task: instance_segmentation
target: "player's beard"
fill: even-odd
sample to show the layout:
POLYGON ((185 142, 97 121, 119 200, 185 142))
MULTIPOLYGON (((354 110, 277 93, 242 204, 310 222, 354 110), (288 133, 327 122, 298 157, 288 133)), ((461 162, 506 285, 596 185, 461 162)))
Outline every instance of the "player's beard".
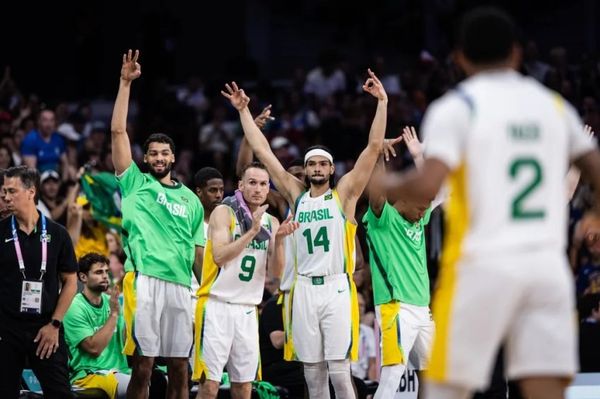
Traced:
POLYGON ((88 286, 88 287, 89 290, 98 294, 106 292, 110 286, 109 284, 103 285, 105 284, 97 284, 88 286))
POLYGON ((309 183, 313 186, 322 186, 329 183, 329 177, 321 176, 311 176, 309 179, 309 183))
POLYGON ((149 165, 149 171, 152 176, 153 176, 158 180, 162 179, 170 173, 172 169, 172 162, 168 162, 170 163, 165 164, 163 171, 159 172, 156 171, 152 165, 149 165))

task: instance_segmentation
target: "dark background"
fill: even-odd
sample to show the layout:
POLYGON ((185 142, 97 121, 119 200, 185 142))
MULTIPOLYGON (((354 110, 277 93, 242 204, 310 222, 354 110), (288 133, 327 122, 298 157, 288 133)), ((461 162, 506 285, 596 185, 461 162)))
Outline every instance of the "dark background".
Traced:
POLYGON ((224 80, 290 79, 296 67, 310 68, 316 64, 319 50, 332 48, 349 63, 363 69, 374 54, 383 54, 391 67, 399 66, 425 48, 437 57, 444 56, 451 47, 452 27, 458 15, 468 8, 483 3, 501 5, 513 15, 523 30, 523 37, 536 40, 543 55, 553 46, 566 46, 571 57, 597 53, 600 27, 594 22, 599 18, 600 6, 594 0, 476 1, 442 0, 376 0, 361 2, 256 0, 244 1, 179 1, 146 0, 120 1, 7 2, 3 6, 0 27, 1 36, 0 67, 10 65, 15 79, 23 91, 36 93, 48 100, 66 100, 100 98, 112 99, 116 93, 121 54, 128 48, 141 48, 144 78, 140 86, 159 79, 168 84, 180 84, 194 73, 220 86, 224 80))

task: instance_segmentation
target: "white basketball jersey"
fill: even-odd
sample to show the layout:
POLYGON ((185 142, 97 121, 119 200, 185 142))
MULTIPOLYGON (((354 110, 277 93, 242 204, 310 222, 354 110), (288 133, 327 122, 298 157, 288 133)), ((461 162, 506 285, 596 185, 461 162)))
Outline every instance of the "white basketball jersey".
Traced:
MULTIPOLYGON (((200 295, 210 295, 222 301, 231 303, 257 305, 261 303, 264 289, 268 254, 269 240, 261 242, 252 241, 237 257, 220 267, 215 264, 212 254, 212 241, 208 240, 206 251, 211 251, 204 259, 203 268, 202 285, 200 289, 200 295)), ((240 224, 231 212, 231 238, 236 241, 242 234, 240 224)), ((268 230, 272 232, 271 215, 265 213, 262 217, 261 224, 268 230)))
MULTIPOLYGON (((293 234, 284 237, 284 245, 285 261, 279 288, 280 291, 289 291, 293 285, 295 274, 295 243, 293 234)), ((286 211, 286 219, 291 211, 290 210, 286 211)))
POLYGON ((329 189, 321 196, 312 198, 309 191, 302 194, 296 201, 296 208, 295 219, 301 226, 293 233, 296 246, 296 270, 298 274, 311 277, 354 272, 355 256, 354 240, 356 229, 356 225, 346 220, 337 191, 329 189))
POLYGON ((563 253, 566 243, 567 204, 565 178, 570 161, 593 149, 593 143, 585 134, 577 113, 564 99, 532 79, 513 71, 504 70, 476 74, 432 104, 425 116, 423 124, 426 157, 441 160, 451 169, 450 186, 452 191, 446 209, 449 220, 448 240, 460 242, 456 249, 463 259, 470 258, 484 259, 497 256, 512 256, 520 252, 547 249, 563 253))
MULTIPOLYGON (((198 291, 200 287, 200 285, 197 280, 194 274, 192 274, 192 278, 191 285, 192 294, 196 296, 199 294, 198 291)), ((208 223, 205 221, 203 221, 204 236, 206 240, 208 236, 208 223)))

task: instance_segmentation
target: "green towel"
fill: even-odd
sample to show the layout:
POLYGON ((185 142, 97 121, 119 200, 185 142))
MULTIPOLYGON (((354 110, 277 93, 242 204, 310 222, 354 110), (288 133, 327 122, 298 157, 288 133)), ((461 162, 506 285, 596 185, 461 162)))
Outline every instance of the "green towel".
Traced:
POLYGON ((264 381, 255 381, 252 383, 260 399, 281 399, 277 389, 273 385, 268 382, 264 381))

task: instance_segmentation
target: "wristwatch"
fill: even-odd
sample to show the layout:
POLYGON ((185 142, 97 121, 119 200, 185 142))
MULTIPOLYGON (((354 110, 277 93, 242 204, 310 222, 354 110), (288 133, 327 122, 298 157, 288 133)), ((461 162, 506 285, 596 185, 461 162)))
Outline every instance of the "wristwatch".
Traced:
POLYGON ((56 328, 60 328, 62 324, 62 321, 61 321, 57 319, 52 319, 51 322, 52 326, 54 326, 56 328))

